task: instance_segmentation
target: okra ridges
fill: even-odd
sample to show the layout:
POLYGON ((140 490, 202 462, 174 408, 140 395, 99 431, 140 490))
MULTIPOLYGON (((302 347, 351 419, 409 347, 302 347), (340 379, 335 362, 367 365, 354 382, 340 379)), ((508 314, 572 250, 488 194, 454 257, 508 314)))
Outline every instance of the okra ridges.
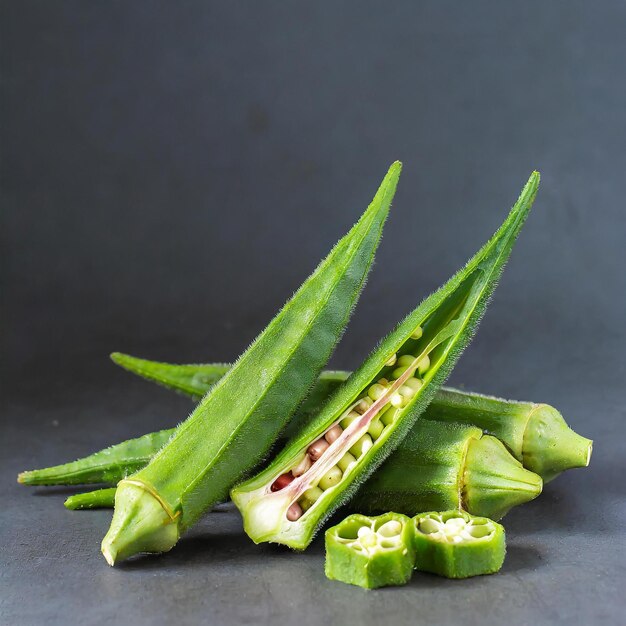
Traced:
MULTIPOLYGON (((424 384, 421 377, 425 376, 430 366, 428 351, 432 346, 426 345, 422 351, 414 350, 417 354, 393 354, 387 362, 383 371, 389 378, 382 376, 370 385, 325 431, 298 454, 286 469, 271 480, 266 492, 268 498, 280 491, 281 498, 287 497, 289 502, 285 514, 288 521, 295 522, 312 509, 323 494, 341 483, 362 458, 390 428, 424 384)), ((417 327, 407 343, 414 347, 422 334, 422 329, 417 327)))

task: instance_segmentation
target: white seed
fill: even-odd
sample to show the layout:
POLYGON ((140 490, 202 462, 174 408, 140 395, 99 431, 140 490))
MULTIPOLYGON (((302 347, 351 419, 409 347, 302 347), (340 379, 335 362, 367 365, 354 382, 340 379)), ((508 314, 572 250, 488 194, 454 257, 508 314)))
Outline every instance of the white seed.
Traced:
POLYGON ((415 328, 415 329, 411 335, 411 338, 414 339, 419 339, 422 337, 423 331, 421 327, 419 326, 415 328))
POLYGON ((390 520, 381 526, 378 530, 378 534, 384 537, 390 537, 395 536, 400 534, 402 530, 402 525, 399 521, 395 520, 390 520))
POLYGON ((420 375, 423 375, 430 367, 430 359, 428 355, 425 355, 420 361, 418 364, 418 371, 420 375))
POLYGON ((365 397, 360 399, 356 406, 352 409, 361 414, 365 413, 368 409, 372 406, 373 402, 369 397, 365 397))
POLYGON ((403 385, 398 389, 398 393, 402 396, 407 399, 411 399, 415 394, 416 392, 411 386, 407 385, 403 385))
POLYGON ((369 528, 364 526, 357 531, 357 535, 360 543, 363 547, 374 547, 377 543, 377 538, 375 533, 369 528))
POLYGON ((294 477, 298 477, 302 475, 308 471, 312 465, 312 461, 309 455, 307 453, 297 466, 291 472, 294 477))
POLYGON ((395 407, 397 408, 401 408, 404 404, 405 400, 404 400, 403 396, 396 392, 397 393, 393 393, 390 399, 390 403, 395 407))
POLYGON ((342 428, 339 424, 335 424, 325 433, 324 437, 329 444, 331 444, 338 439, 343 432, 342 428))

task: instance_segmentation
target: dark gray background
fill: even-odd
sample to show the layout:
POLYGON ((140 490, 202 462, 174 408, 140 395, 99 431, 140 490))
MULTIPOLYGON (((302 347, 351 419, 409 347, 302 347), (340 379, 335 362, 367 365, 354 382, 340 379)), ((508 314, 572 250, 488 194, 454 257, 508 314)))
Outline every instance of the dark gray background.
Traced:
POLYGON ((624 182, 626 171, 626 4, 622 2, 297 2, 4 2, 2 6, 2 225, 2 435, 0 615, 3 623, 89 623, 334 624, 623 623, 625 570, 624 406, 626 311, 624 182), (174 362, 235 359, 365 207, 391 161, 403 160, 404 171, 375 269, 333 365, 354 368, 383 333, 462 264, 501 222, 533 167, 544 175, 538 199, 478 336, 450 380, 476 390, 555 404, 578 431, 596 440, 592 467, 560 477, 535 501, 506 518, 510 552, 501 575, 457 583, 417 574, 408 587, 369 593, 324 579, 322 542, 299 556, 278 547, 255 547, 243 534, 235 511, 211 514, 171 553, 110 569, 98 553, 110 513, 71 513, 63 509, 64 489, 29 490, 14 483, 18 470, 60 462, 184 418, 192 405, 117 370, 106 358, 112 349, 174 362))

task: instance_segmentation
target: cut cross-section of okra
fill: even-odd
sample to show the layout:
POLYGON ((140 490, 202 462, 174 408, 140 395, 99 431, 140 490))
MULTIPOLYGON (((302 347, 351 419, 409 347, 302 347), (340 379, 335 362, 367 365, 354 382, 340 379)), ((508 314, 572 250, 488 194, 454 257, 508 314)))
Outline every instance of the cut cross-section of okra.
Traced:
POLYGON ((351 231, 338 242, 329 254, 231 368, 208 393, 146 467, 123 479, 118 486, 112 523, 102 542, 102 553, 110 565, 141 552, 162 552, 171 549, 184 531, 191 527, 207 509, 227 497, 229 489, 263 459, 298 406, 317 379, 345 328, 363 287, 377 248, 401 171, 401 163, 393 163, 371 204, 351 231))
POLYGON ((376 517, 369 517, 359 514, 351 515, 335 526, 327 530, 325 534, 326 557, 325 564, 325 573, 328 578, 370 589, 385 586, 406 584, 411 578, 414 562, 414 551, 411 521, 408 517, 395 513, 389 513, 376 517))
POLYGON ((473 516, 463 511, 451 510, 452 511, 423 513, 412 518, 415 555, 415 569, 436 574, 450 578, 461 578, 494 573, 500 570, 504 561, 506 549, 504 528, 499 524, 487 518, 473 516))
POLYGON ((300 431, 267 468, 251 479, 232 489, 231 498, 242 513, 245 531, 255 542, 272 541, 303 550, 308 546, 316 531, 335 509, 352 496, 358 485, 366 479, 399 444, 429 403, 471 338, 535 198, 540 176, 534 172, 507 219, 491 240, 473 257, 463 269, 413 311, 385 338, 356 372, 350 376, 313 420, 300 431))

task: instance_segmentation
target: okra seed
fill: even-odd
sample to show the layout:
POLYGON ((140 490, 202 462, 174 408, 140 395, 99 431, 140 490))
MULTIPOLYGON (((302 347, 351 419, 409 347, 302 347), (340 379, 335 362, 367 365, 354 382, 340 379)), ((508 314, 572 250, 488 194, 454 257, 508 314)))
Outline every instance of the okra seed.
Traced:
POLYGON ((308 454, 312 461, 316 461, 320 459, 323 454, 328 448, 329 444, 324 438, 320 438, 310 445, 308 449, 308 454))
POLYGON ((389 538, 400 534, 402 530, 402 525, 399 521, 395 520, 390 520, 381 526, 377 531, 379 535, 389 538))
POLYGON ((423 383, 420 379, 412 377, 410 378, 409 378, 405 381, 404 386, 409 387, 416 393, 420 390, 423 385, 423 383))
POLYGON ((353 409, 361 414, 365 413, 372 405, 373 401, 369 397, 363 397, 353 409))
POLYGON ((384 386, 387 386, 389 383, 388 379, 387 379, 383 377, 377 381, 378 383, 384 386))
POLYGON ((397 393, 393 393, 390 399, 390 403, 395 407, 400 408, 403 406, 405 401, 403 397, 400 393, 396 392, 397 393))
POLYGON ((384 426, 379 418, 375 418, 369 425, 368 432, 371 436, 373 440, 376 440, 382 433, 384 426))
POLYGON ((419 339, 422 337, 423 331, 421 327, 419 325, 413 332, 411 335, 411 338, 414 339, 419 339))
POLYGON ((358 534, 359 543, 364 547, 374 547, 377 543, 377 539, 376 534, 369 528, 363 525, 358 531, 357 536, 358 534))
POLYGON ((286 515, 288 520, 293 522, 299 519, 303 515, 303 511, 301 507, 298 502, 294 502, 288 509, 286 515))
POLYGON ((361 416, 360 414, 355 411, 350 411, 346 417, 341 420, 340 424, 343 429, 346 429, 353 421, 361 416))
POLYGON ((405 373, 409 367, 410 366, 406 365, 394 369, 391 375, 393 379, 397 379, 405 373))
POLYGON ((281 475, 272 483, 271 487, 271 491, 274 492, 281 490, 291 483, 294 479, 294 476, 290 472, 281 475))
POLYGON ((312 465, 311 457, 306 453, 303 458, 299 464, 292 470, 292 474, 294 477, 298 477, 302 475, 308 471, 312 465))
POLYGON ((385 365, 390 367, 394 365, 396 363, 397 359, 397 355, 394 353, 391 358, 387 361, 385 365))
POLYGON ((338 461, 338 466, 344 474, 350 465, 356 462, 356 458, 348 452, 338 461))
POLYGON ((416 357, 412 355, 408 354, 399 357, 397 363, 398 367, 404 367, 412 365, 416 357))
POLYGON ((312 487, 304 492, 301 498, 298 502, 303 510, 304 511, 308 510, 323 494, 323 490, 318 487, 312 487))
POLYGON ((334 486, 340 482, 342 478, 343 474, 340 468, 336 466, 334 466, 320 479, 319 486, 322 490, 328 489, 334 486))
POLYGON ((324 437, 329 444, 332 444, 335 440, 339 438, 343 431, 342 427, 338 424, 334 424, 325 434, 324 437))
POLYGON ((373 444, 372 438, 368 434, 364 434, 350 449, 350 451, 354 456, 358 458, 372 448, 373 444))
POLYGON ((398 393, 402 396, 407 399, 411 399, 415 394, 416 392, 411 386, 407 385, 403 385, 398 389, 398 393))
POLYGON ((430 359, 428 355, 425 355, 420 361, 418 365, 418 371, 421 376, 423 374, 429 369, 430 365, 430 359))
POLYGON ((386 388, 381 384, 375 383, 368 389, 368 393, 369 397, 375 401, 381 398, 386 392, 386 388))
POLYGON ((386 426, 393 423, 399 412, 399 409, 391 405, 382 413, 380 418, 383 424, 386 426))

